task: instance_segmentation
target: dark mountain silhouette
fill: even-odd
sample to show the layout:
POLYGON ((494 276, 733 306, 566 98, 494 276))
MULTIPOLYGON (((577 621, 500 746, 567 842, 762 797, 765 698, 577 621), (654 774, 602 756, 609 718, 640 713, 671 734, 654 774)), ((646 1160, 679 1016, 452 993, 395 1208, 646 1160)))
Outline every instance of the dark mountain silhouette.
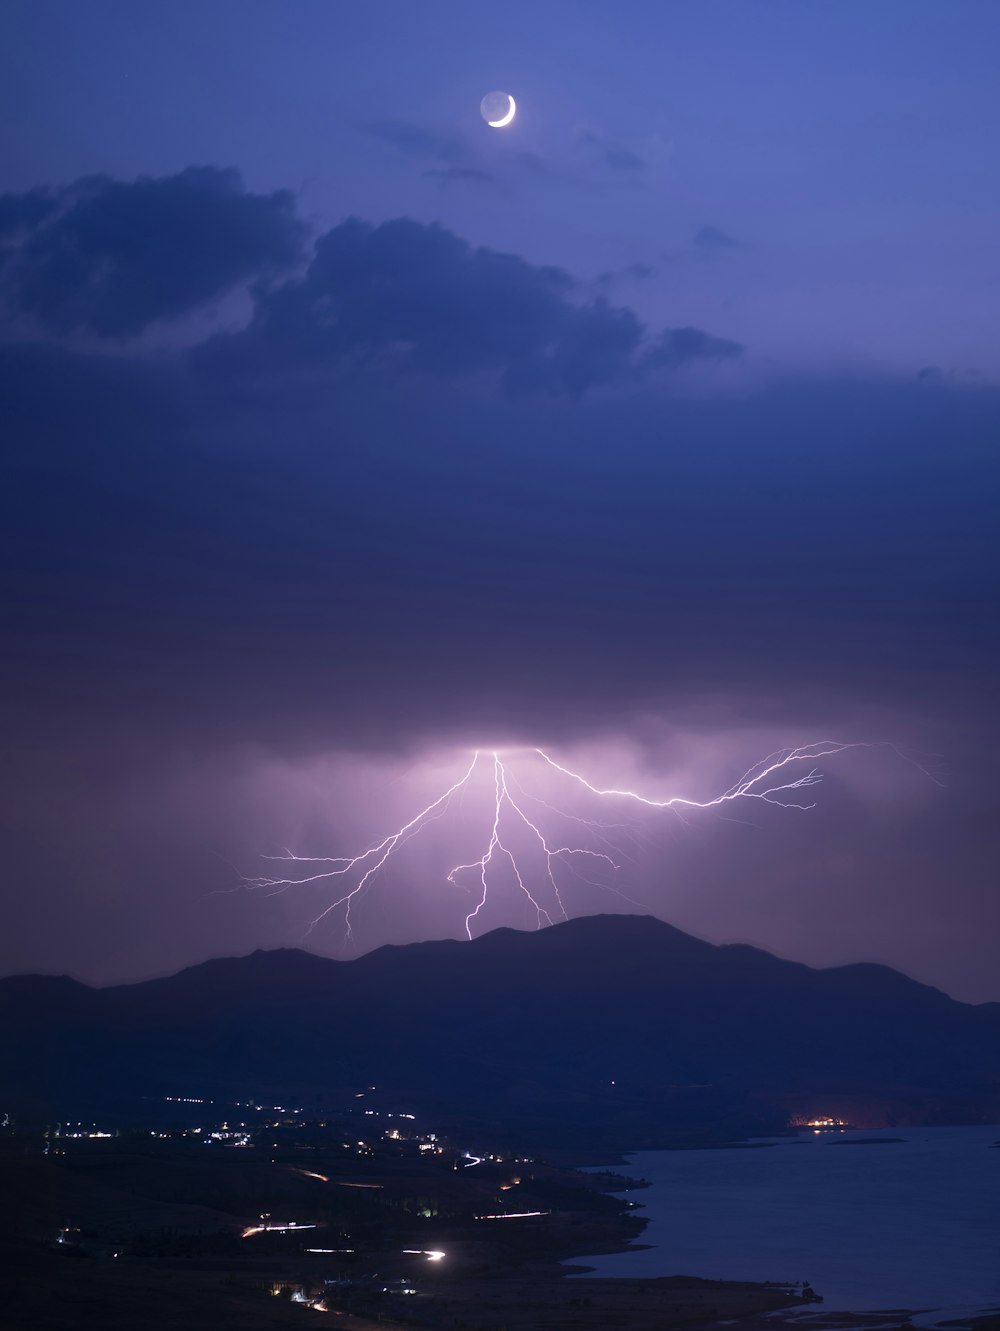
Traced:
POLYGON ((650 917, 596 915, 527 934, 503 928, 469 943, 449 941, 387 947, 345 963, 287 949, 204 963, 165 979, 97 990, 64 977, 15 976, 0 982, 0 1092, 63 1113, 84 1103, 107 1110, 140 1096, 209 1095, 220 1098, 293 1093, 301 1103, 350 1104, 356 1091, 378 1086, 374 1100, 521 1141, 653 1145, 678 1136, 777 1127, 794 1114, 838 1113, 860 1123, 994 1120, 1000 1116, 1000 1004, 969 1006, 883 966, 858 964, 819 971, 744 945, 714 946, 650 917))

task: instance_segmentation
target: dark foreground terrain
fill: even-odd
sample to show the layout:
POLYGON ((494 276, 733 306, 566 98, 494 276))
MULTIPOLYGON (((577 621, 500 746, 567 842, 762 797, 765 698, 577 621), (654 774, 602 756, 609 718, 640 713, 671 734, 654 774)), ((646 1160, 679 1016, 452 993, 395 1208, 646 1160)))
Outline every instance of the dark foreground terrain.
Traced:
MULTIPOLYGON (((810 1301, 801 1284, 742 1285, 687 1279, 574 1281, 565 1262, 622 1247, 642 1232, 639 1185, 576 1171, 581 1160, 606 1162, 639 1147, 715 1144, 817 1116, 873 1127, 898 1122, 991 1122, 1000 1114, 1000 1005, 969 1006, 880 966, 854 966, 818 971, 748 947, 711 946, 652 918, 611 916, 580 919, 532 934, 501 930, 475 940, 387 948, 347 963, 287 950, 207 963, 166 979, 98 990, 61 976, 0 980, 0 1244, 12 1277, 0 1283, 0 1331, 94 1327, 102 1331, 319 1325, 319 1315, 357 1329, 385 1325, 536 1331, 564 1327, 645 1331, 748 1317, 810 1301)), ((762 1272, 777 1282, 809 1272, 762 1272)))
POLYGON ((247 1127, 169 1128, 98 1137, 99 1127, 71 1124, 42 1136, 29 1132, 5 1136, 0 1185, 8 1204, 0 1214, 0 1234, 10 1274, 0 1289, 0 1327, 5 1331, 133 1330, 186 1327, 216 1330, 320 1326, 319 1317, 355 1331, 391 1326, 458 1328, 617 1328, 632 1331, 714 1322, 797 1305, 801 1292, 790 1287, 719 1283, 688 1279, 575 1281, 561 1261, 577 1254, 620 1248, 642 1229, 632 1194, 642 1186, 620 1176, 595 1176, 536 1160, 477 1157, 411 1126, 386 1128, 380 1113, 341 1123, 306 1121, 301 1114, 285 1113, 247 1127))

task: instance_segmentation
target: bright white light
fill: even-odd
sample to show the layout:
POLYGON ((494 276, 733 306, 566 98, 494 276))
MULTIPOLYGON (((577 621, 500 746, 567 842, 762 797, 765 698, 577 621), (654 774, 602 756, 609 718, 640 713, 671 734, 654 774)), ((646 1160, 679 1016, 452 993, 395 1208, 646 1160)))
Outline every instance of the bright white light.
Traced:
POLYGON ((308 1230, 319 1227, 314 1223, 306 1224, 300 1224, 296 1222, 280 1223, 269 1223, 245 1227, 240 1237, 247 1238, 260 1233, 269 1232, 286 1232, 308 1230))
POLYGON ((485 94, 480 105, 481 116, 491 128, 501 128, 510 124, 516 114, 516 106, 515 99, 510 94, 498 91, 485 94))
POLYGON ((451 868, 445 878, 463 902, 467 938, 480 926, 499 880, 531 906, 538 928, 569 918, 567 892, 578 881, 613 894, 634 907, 648 909, 648 904, 633 899, 617 886, 617 877, 635 844, 636 824, 619 815, 614 823, 579 814, 543 798, 556 779, 576 797, 612 803, 619 810, 631 806, 654 813, 664 810, 683 821, 688 811, 728 811, 737 804, 802 812, 815 808, 814 790, 823 781, 818 762, 852 751, 885 749, 912 764, 938 784, 937 777, 889 742, 827 740, 777 750, 753 765, 733 784, 703 798, 680 792, 659 795, 593 781, 538 748, 476 750, 466 768, 435 798, 397 828, 355 856, 304 856, 291 852, 265 857, 287 867, 285 877, 261 876, 244 880, 247 886, 279 893, 319 883, 335 888, 334 897, 310 923, 311 931, 334 912, 341 911, 347 940, 352 940, 352 909, 374 879, 406 843, 453 810, 462 799, 482 801, 481 854, 451 868), (558 827, 572 824, 572 840, 565 832, 551 833, 554 818, 558 827))

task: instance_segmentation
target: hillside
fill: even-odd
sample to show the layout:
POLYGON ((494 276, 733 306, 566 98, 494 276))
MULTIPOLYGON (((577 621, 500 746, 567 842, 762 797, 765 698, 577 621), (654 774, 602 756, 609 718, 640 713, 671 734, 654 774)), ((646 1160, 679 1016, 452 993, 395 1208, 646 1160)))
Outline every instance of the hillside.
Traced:
POLYGON ((966 1005, 885 967, 864 964, 817 971, 747 946, 714 946, 650 917, 595 915, 530 934, 501 929, 469 943, 448 941, 385 948, 345 963, 287 949, 207 962, 165 979, 97 990, 63 977, 13 977, 0 982, 0 1092, 38 1111, 63 1114, 85 1105, 108 1113, 141 1096, 194 1095, 239 1098, 270 1093, 333 1104, 375 1085, 375 1100, 534 1140, 652 1145, 679 1135, 772 1128, 798 1113, 838 1112, 858 1122, 991 1120, 1000 1115, 1000 1004, 966 1005))

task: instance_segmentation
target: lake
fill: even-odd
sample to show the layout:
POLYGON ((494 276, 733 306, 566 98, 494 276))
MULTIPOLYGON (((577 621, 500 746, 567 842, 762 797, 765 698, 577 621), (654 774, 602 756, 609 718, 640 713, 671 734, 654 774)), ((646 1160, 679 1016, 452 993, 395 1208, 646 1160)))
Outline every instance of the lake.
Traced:
POLYGON ((579 1260, 593 1266, 596 1276, 635 1277, 681 1274, 723 1279, 808 1281, 824 1299, 823 1311, 935 1310, 948 1316, 1000 1307, 1000 1149, 991 1149, 1000 1137, 1000 1126, 917 1128, 813 1134, 726 1149, 641 1152, 628 1157, 627 1173, 648 1180, 652 1187, 625 1194, 641 1205, 649 1224, 639 1240, 652 1248, 579 1260))

